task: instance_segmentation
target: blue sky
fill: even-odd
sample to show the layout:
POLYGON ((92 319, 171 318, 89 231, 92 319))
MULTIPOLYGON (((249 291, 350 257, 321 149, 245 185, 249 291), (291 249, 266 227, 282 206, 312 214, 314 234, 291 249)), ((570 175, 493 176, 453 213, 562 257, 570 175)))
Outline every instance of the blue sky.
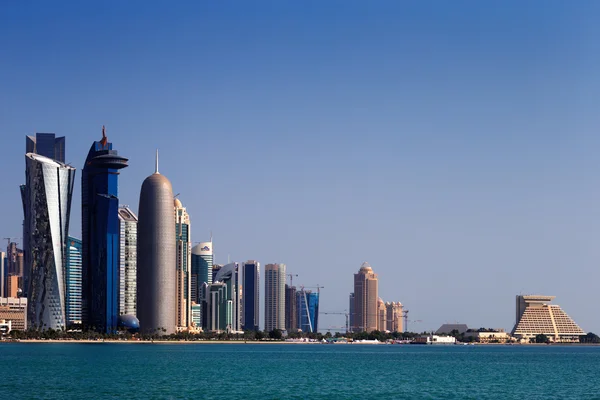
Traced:
MULTIPOLYGON (((205 241, 213 231, 217 262, 253 260, 286 263, 300 285, 322 284, 321 311, 346 310, 353 274, 367 260, 380 276, 380 296, 387 301, 402 301, 409 310, 414 330, 434 329, 446 321, 510 329, 514 321, 514 295, 521 293, 552 294, 586 331, 600 331, 595 295, 600 278, 599 149, 599 120, 600 5, 596 2, 510 1, 494 4, 473 1, 387 2, 342 1, 272 2, 106 2, 4 2, 0 7, 0 133, 2 140, 3 195, 0 199, 0 236, 20 236, 22 213, 17 185, 24 181, 24 135, 52 131, 67 137, 67 160, 79 169, 72 211, 71 234, 80 235, 80 170, 92 141, 100 138, 103 124, 109 139, 131 165, 120 176, 120 200, 137 211, 141 182, 153 171, 154 149, 160 148, 160 169, 170 180, 192 217, 193 241, 205 241)), ((343 325, 343 318, 322 315, 321 328, 343 325)))

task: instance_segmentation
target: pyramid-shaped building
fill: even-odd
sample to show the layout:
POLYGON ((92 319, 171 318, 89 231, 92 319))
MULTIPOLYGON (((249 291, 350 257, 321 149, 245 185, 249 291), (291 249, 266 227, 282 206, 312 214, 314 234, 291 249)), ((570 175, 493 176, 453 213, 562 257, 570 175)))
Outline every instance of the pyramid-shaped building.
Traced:
POLYGON ((557 305, 553 304, 549 304, 556 296, 530 295, 518 295, 516 298, 516 323, 511 335, 517 338, 526 340, 533 338, 540 334, 546 335, 551 341, 558 342, 579 342, 579 337, 587 334, 557 305))

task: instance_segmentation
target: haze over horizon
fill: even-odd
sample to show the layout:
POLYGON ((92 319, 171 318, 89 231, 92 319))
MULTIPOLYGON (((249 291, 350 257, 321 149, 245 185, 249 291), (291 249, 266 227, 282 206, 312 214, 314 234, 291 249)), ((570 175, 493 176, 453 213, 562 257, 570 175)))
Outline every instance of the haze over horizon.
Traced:
MULTIPOLYGON (((582 1, 573 6, 560 1, 484 4, 475 1, 441 2, 350 1, 264 2, 163 2, 43 3, 7 2, 0 7, 0 130, 2 137, 3 194, 0 198, 0 237, 21 237, 22 209, 18 186, 25 181, 25 136, 47 131, 66 137, 66 160, 77 168, 70 235, 81 236, 81 171, 87 152, 105 124, 109 141, 130 163, 120 174, 120 202, 137 212, 141 182, 154 171, 155 148, 160 150, 160 172, 169 178, 191 217, 193 242, 206 241, 214 234, 215 262, 259 260, 263 275, 265 263, 284 262, 296 285, 322 285, 320 312, 347 310, 354 274, 366 260, 378 275, 380 296, 386 301, 401 301, 410 312, 409 330, 432 330, 449 321, 473 326, 512 329, 517 293, 557 295, 556 301, 586 332, 600 332, 595 295, 600 277, 600 200, 599 76, 600 2, 582 1)), ((344 316, 320 315, 320 329, 344 325, 344 316)))

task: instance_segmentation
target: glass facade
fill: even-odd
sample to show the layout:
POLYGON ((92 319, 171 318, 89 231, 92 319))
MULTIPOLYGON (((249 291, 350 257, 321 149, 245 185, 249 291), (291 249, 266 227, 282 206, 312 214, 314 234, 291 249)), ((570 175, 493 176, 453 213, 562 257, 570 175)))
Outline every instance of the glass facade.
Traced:
POLYGON ((112 150, 112 144, 103 136, 103 140, 94 142, 91 147, 82 172, 82 225, 83 259, 82 277, 83 289, 83 307, 82 314, 83 324, 90 328, 105 332, 116 332, 119 313, 119 252, 120 230, 118 214, 119 203, 118 196, 118 170, 127 167, 127 159, 118 156, 117 151, 112 150))
POLYGON ((249 261, 243 264, 243 282, 242 286, 244 291, 242 299, 243 305, 243 310, 242 325, 244 330, 250 330, 259 331, 259 292, 260 270, 260 264, 255 261, 249 261))
POLYGON ((269 332, 276 329, 285 330, 285 292, 286 264, 267 264, 265 267, 265 330, 269 332))
POLYGON ((226 310, 223 315, 224 321, 222 318, 220 321, 223 325, 221 330, 224 330, 228 332, 237 332, 241 331, 241 312, 240 314, 241 305, 239 293, 239 263, 231 263, 222 267, 214 278, 216 282, 212 284, 224 284, 227 290, 221 300, 225 304, 226 310))
POLYGON ((67 327, 77 324, 81 324, 82 296, 82 244, 81 240, 68 236, 68 243, 69 245, 66 266, 66 319, 67 327))
POLYGON ((176 268, 177 272, 177 327, 180 329, 186 329, 191 322, 191 275, 190 261, 191 255, 190 230, 190 221, 188 213, 179 200, 175 198, 175 223, 177 258, 176 268))
POLYGON ((65 137, 56 137, 54 133, 36 133, 36 137, 28 136, 26 138, 26 153, 35 153, 62 163, 65 163, 65 146, 66 142, 65 137))
POLYGON ((319 294, 309 291, 301 290, 296 293, 297 302, 298 322, 297 328, 304 332, 317 332, 318 328, 319 294))
POLYGON ((28 308, 28 322, 30 326, 40 329, 62 329, 66 327, 66 280, 65 276, 69 219, 75 172, 74 168, 29 152, 26 156, 26 183, 21 190, 24 209, 24 226, 25 262, 28 308))

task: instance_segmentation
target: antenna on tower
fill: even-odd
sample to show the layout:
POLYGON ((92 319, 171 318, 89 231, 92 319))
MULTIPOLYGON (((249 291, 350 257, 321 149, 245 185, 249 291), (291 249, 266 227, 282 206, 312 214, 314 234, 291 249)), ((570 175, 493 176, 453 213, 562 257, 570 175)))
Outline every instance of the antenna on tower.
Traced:
POLYGON ((158 167, 158 149, 156 149, 156 153, 155 166, 155 173, 159 174, 158 167))

